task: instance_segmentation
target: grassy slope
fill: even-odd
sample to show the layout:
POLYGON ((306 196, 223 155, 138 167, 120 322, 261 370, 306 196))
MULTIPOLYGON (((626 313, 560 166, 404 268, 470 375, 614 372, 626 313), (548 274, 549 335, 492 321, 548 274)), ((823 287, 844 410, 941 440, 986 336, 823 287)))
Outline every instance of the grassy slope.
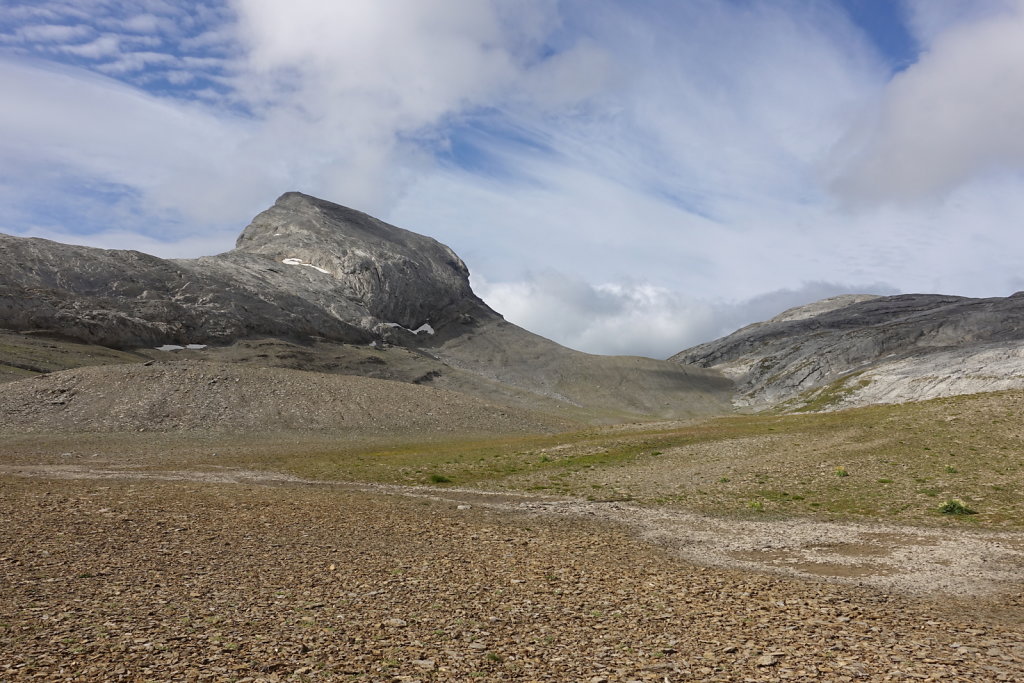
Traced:
POLYGON ((641 504, 675 506, 714 514, 769 514, 939 522, 953 519, 938 513, 939 505, 958 498, 979 514, 956 519, 985 527, 1024 527, 1024 456, 1021 449, 1024 392, 1004 392, 933 400, 925 403, 871 407, 826 414, 775 416, 739 416, 682 424, 638 425, 552 436, 338 448, 334 446, 278 452, 265 463, 305 476, 415 484, 445 478, 455 485, 536 491, 601 500, 633 500, 641 504))
POLYGON ((643 505, 667 506, 714 514, 754 517, 807 516, 823 519, 875 519, 933 524, 963 524, 993 528, 1024 528, 1024 455, 1022 451, 1024 392, 1006 392, 932 400, 924 403, 870 407, 825 414, 735 416, 682 423, 674 422, 625 425, 566 434, 404 441, 386 434, 354 440, 344 436, 283 434, 227 437, 126 434, 80 437, 4 437, 0 449, 8 463, 45 461, 84 464, 111 462, 154 468, 241 466, 270 469, 318 479, 476 487, 497 490, 521 490, 599 500, 630 500, 643 505), (963 517, 941 515, 937 509, 949 499, 961 499, 979 514, 963 517))

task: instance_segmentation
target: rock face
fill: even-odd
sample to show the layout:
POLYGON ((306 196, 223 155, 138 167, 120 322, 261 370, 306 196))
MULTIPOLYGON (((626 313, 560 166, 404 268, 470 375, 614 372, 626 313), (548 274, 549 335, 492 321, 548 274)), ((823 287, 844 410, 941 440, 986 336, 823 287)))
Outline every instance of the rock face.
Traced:
POLYGON ((717 369, 737 382, 736 405, 762 408, 788 402, 788 407, 826 409, 883 402, 900 402, 966 393, 1024 387, 1024 292, 1005 298, 974 299, 962 297, 918 294, 881 297, 866 295, 834 298, 788 311, 769 321, 751 325, 721 339, 688 349, 670 359, 677 362, 717 369))
MULTIPOLYGON (((218 358, 252 355, 224 350, 245 340, 278 339, 305 345, 311 357, 305 369, 351 375, 353 365, 377 373, 381 364, 400 363, 397 375, 520 407, 537 406, 584 421, 686 416, 727 411, 732 383, 716 371, 648 359, 593 356, 573 351, 506 322, 471 291, 466 266, 452 250, 436 241, 329 202, 295 192, 285 194, 243 230, 233 251, 191 260, 165 260, 133 251, 102 250, 0 235, 0 330, 47 333, 110 349, 149 349, 166 345, 212 345, 218 358), (384 341, 407 348, 412 356, 361 358, 351 348, 384 347, 384 341)), ((66 349, 63 360, 49 357, 57 352, 20 346, 23 358, 10 361, 16 371, 29 372, 40 364, 30 360, 41 353, 48 367, 69 367, 68 358, 82 358, 81 350, 66 349)))
POLYGON ((15 330, 52 329, 85 342, 118 348, 191 343, 223 343, 239 338, 264 335, 298 338, 316 336, 342 342, 366 342, 383 336, 407 338, 414 333, 403 330, 443 330, 451 325, 499 317, 470 291, 466 266, 450 249, 432 239, 387 224, 359 212, 298 193, 287 193, 244 230, 234 251, 193 260, 164 260, 134 251, 103 250, 0 235, 0 325, 15 330))
POLYGON ((237 279, 267 257, 304 274, 302 296, 348 322, 355 322, 360 329, 380 334, 383 330, 419 330, 430 335, 454 322, 465 324, 480 316, 488 319, 501 317, 475 296, 469 285, 469 270, 455 252, 434 240, 389 224, 359 211, 291 192, 255 218, 242 233, 233 252, 200 260, 201 264, 226 270, 237 279))

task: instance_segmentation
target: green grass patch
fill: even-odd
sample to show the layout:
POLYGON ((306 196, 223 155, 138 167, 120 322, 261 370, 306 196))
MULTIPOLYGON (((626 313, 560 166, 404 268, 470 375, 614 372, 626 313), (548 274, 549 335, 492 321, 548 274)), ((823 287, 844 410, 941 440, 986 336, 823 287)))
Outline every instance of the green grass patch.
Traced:
POLYGON ((836 407, 847 397, 870 384, 870 380, 864 379, 858 379, 864 371, 860 371, 842 377, 823 387, 813 389, 790 401, 785 405, 794 412, 817 412, 836 407))
POLYGON ((952 499, 947 501, 939 507, 939 513, 946 515, 953 515, 957 516, 974 515, 978 513, 966 505, 963 501, 956 499, 952 499))

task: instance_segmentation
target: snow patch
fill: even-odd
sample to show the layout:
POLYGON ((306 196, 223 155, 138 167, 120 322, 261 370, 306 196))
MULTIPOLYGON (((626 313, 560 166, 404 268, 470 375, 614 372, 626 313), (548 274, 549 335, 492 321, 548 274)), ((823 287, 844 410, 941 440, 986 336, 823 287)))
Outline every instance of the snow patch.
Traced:
POLYGON ((158 350, 167 352, 183 350, 200 350, 208 347, 204 344, 195 344, 191 343, 184 346, 173 344, 165 344, 155 348, 158 350))
POLYGON ((289 257, 282 260, 282 263, 289 265, 296 265, 308 267, 318 271, 324 274, 331 274, 328 270, 318 267, 310 263, 303 262, 300 258, 289 257))
POLYGON ((400 324, 392 322, 385 322, 380 325, 389 328, 399 328, 411 333, 412 334, 417 334, 424 332, 430 335, 434 335, 435 331, 429 323, 424 323, 414 330, 405 327, 400 324))

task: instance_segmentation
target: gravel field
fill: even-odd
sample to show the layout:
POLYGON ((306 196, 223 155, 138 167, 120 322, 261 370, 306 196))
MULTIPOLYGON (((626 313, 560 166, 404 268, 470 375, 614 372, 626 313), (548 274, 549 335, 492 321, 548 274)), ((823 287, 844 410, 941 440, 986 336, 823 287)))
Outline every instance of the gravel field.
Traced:
POLYGON ((1024 680, 1024 603, 1019 592, 992 599, 960 600, 941 593, 925 599, 872 589, 693 565, 630 535, 625 526, 562 516, 513 513, 481 505, 270 480, 237 483, 24 478, 3 475, 0 486, 0 680, 434 681, 499 680, 547 681, 830 680, 1024 680))

